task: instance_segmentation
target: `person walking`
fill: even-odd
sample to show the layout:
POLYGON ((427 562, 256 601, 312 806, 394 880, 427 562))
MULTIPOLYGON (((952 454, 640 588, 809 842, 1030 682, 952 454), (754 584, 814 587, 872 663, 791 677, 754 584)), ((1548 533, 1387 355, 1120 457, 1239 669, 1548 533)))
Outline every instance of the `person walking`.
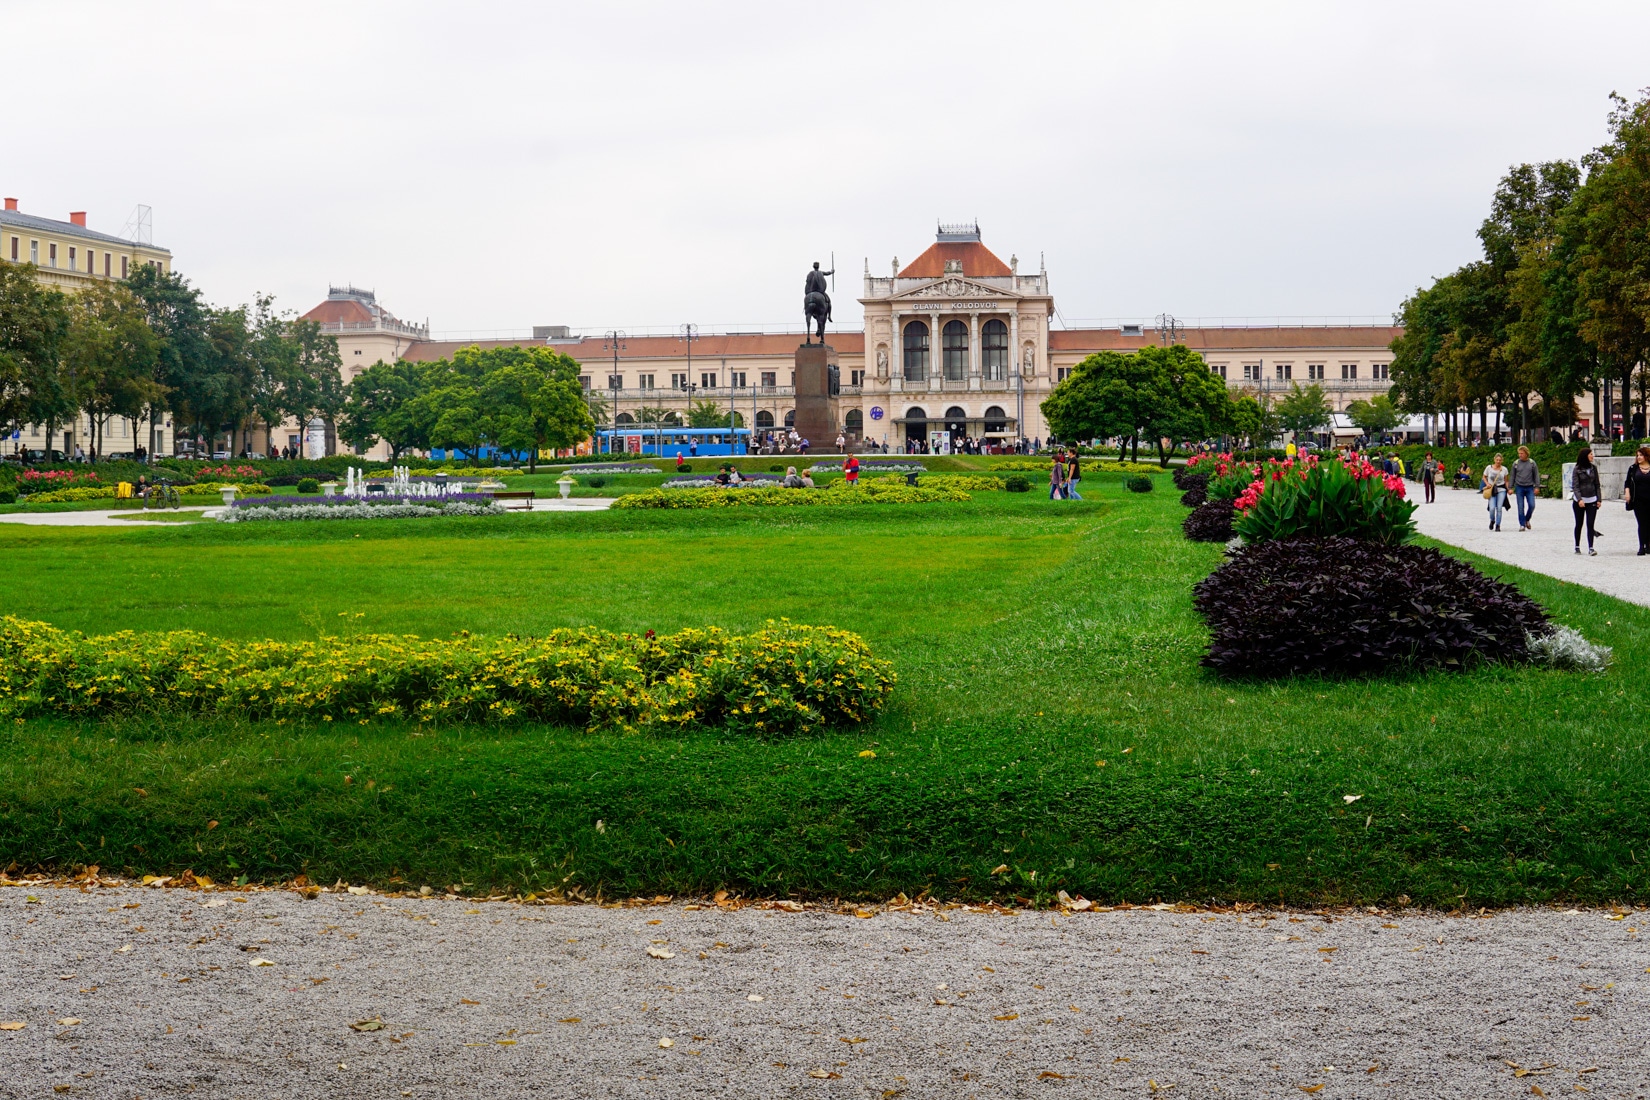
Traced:
POLYGON ((1517 515, 1520 531, 1531 531, 1536 494, 1539 484, 1539 472, 1537 463, 1532 460, 1528 446, 1519 446, 1518 457, 1513 466, 1511 481, 1517 504, 1517 515))
POLYGON ((1427 504, 1435 503, 1436 495, 1436 480, 1442 466, 1429 451, 1426 455, 1422 468, 1422 477, 1424 489, 1424 499, 1427 504))
POLYGON ((1499 532, 1501 527, 1501 515, 1507 504, 1507 486, 1510 471, 1504 464, 1502 453, 1495 453, 1491 465, 1486 467, 1483 473, 1483 494, 1488 503, 1490 529, 1499 532))
POLYGON ((1596 521, 1600 498, 1600 479, 1597 466, 1593 461, 1591 447, 1584 447, 1578 456, 1571 478, 1570 495, 1575 521, 1574 533, 1575 553, 1581 554, 1580 540, 1584 523, 1586 528, 1589 556, 1596 556, 1594 541, 1597 536, 1596 521))
POLYGON ((1067 499, 1083 500, 1078 489, 1081 477, 1079 456, 1075 448, 1070 453, 1066 473, 1067 499))
POLYGON ((1050 466, 1050 500, 1062 499, 1064 487, 1064 465, 1057 454, 1050 466))
POLYGON ((1624 492, 1627 508, 1634 513, 1637 523, 1639 547, 1637 552, 1638 556, 1650 556, 1650 446, 1640 446, 1637 452, 1635 464, 1629 468, 1625 481, 1624 492))

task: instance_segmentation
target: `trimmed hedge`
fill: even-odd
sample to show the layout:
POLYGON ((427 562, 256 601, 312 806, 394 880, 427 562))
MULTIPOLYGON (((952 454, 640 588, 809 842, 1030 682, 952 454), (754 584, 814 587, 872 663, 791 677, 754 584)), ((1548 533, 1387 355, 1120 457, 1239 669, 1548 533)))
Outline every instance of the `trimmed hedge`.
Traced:
POLYGON ((553 631, 542 638, 457 636, 443 641, 385 634, 296 642, 227 640, 188 631, 90 636, 8 616, 0 621, 0 715, 20 718, 38 715, 213 714, 258 720, 368 723, 375 719, 493 723, 543 722, 630 730, 704 728, 763 734, 807 733, 864 722, 880 709, 896 681, 891 663, 875 657, 860 636, 833 628, 771 622, 750 636, 695 628, 659 638, 586 629, 553 631))
POLYGON ((811 490, 765 487, 744 489, 718 488, 661 490, 654 489, 618 497, 611 509, 705 509, 739 507, 844 506, 850 505, 958 502, 971 500, 969 493, 949 488, 909 487, 902 482, 865 482, 852 489, 844 487, 811 490))
POLYGON ((1228 561, 1194 588, 1194 605, 1208 625, 1212 637, 1203 665, 1232 676, 1277 677, 1316 672, 1333 675, 1373 675, 1401 669, 1459 669, 1478 663, 1529 661, 1528 637, 1546 635, 1552 628, 1543 609, 1512 586, 1490 579, 1466 563, 1432 549, 1408 545, 1387 545, 1345 537, 1299 537, 1269 541, 1231 551, 1228 561))
POLYGON ((1201 504, 1188 514, 1183 522, 1183 531, 1186 538, 1193 541, 1219 542, 1224 544, 1234 537, 1233 523, 1235 511, 1232 501, 1212 500, 1201 504))

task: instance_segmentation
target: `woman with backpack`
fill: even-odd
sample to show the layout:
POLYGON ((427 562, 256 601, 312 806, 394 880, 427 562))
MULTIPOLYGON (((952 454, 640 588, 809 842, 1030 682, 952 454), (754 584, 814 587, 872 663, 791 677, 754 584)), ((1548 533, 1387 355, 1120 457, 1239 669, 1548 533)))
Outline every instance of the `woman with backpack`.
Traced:
POLYGON ((1571 478, 1570 494, 1575 521, 1574 533, 1575 553, 1581 554, 1580 540, 1584 523, 1586 528, 1589 556, 1596 556, 1594 541, 1597 536, 1596 519, 1601 495, 1600 478, 1597 465, 1593 462, 1591 447, 1586 447, 1579 453, 1571 478))

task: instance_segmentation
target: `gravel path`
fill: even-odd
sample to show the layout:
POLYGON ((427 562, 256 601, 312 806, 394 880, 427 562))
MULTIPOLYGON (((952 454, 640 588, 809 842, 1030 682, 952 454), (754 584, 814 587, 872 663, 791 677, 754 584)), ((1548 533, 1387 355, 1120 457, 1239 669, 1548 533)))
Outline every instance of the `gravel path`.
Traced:
MULTIPOLYGON (((1489 531, 1487 503, 1477 492, 1439 488, 1435 504, 1421 504, 1416 516, 1418 529, 1425 535, 1491 558, 1582 585, 1631 602, 1650 606, 1650 558, 1637 557, 1636 523, 1633 515, 1625 511, 1620 500, 1604 502, 1596 523, 1604 535, 1596 542, 1597 557, 1574 554, 1572 507, 1566 500, 1537 499, 1531 531, 1518 531, 1516 507, 1504 513, 1502 532, 1489 531)), ((1412 499, 1421 500, 1420 489, 1411 485, 1412 499)))
POLYGON ((1479 917, 1121 911, 1076 914, 888 911, 869 916, 667 905, 614 908, 324 894, 214 892, 28 884, 0 890, 0 1019, 26 1025, 0 1032, 0 1096, 197 1097, 925 1097, 1086 1096, 1385 1097, 1644 1096, 1650 1089, 1645 1014, 1650 1007, 1650 955, 1638 933, 1650 914, 1521 910, 1479 917))

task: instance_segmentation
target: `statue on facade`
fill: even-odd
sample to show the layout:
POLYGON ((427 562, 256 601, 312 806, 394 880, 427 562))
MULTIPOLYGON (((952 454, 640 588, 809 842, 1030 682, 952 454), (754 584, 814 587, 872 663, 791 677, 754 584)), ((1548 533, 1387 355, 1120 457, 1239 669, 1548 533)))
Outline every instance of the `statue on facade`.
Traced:
POLYGON ((834 274, 834 270, 822 272, 817 260, 806 277, 804 304, 805 319, 809 333, 807 343, 811 344, 816 329, 820 344, 824 342, 825 323, 831 319, 831 302, 827 289, 826 277, 834 274))

